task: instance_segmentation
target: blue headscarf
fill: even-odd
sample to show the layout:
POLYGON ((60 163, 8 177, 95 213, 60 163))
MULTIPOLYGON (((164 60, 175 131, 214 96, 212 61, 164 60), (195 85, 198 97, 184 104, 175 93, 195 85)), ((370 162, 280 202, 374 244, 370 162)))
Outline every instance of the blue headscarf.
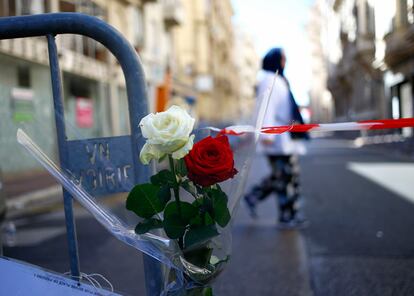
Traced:
POLYGON ((263 59, 262 65, 262 69, 266 71, 269 71, 275 73, 277 70, 279 75, 284 76, 284 68, 282 68, 281 62, 283 53, 283 49, 281 48, 273 48, 267 53, 263 59))

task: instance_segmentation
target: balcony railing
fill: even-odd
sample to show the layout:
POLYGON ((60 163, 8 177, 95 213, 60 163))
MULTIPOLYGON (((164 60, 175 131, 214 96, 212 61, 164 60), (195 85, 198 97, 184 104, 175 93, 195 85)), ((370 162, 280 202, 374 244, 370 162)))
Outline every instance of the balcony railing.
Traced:
POLYGON ((404 61, 411 59, 414 54, 414 24, 410 24, 408 27, 402 28, 393 31, 385 36, 386 49, 385 54, 385 61, 388 66, 392 69, 394 69, 400 65, 404 64, 404 61))
MULTIPOLYGON (((88 78, 100 81, 109 81, 107 64, 86 56, 75 51, 65 48, 62 43, 58 43, 59 49, 62 54, 60 58, 61 66, 62 70, 88 78)), ((44 65, 48 65, 48 50, 46 41, 40 38, 34 38, 16 39, 0 40, 0 52, 19 58, 44 65)))

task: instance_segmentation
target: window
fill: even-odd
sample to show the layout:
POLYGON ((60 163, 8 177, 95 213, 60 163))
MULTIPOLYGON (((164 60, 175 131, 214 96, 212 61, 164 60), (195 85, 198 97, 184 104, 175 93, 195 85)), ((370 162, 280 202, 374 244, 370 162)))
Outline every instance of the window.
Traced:
POLYGON ((100 18, 104 18, 106 17, 106 13, 105 9, 104 9, 92 1, 88 0, 77 0, 79 1, 71 0, 60 0, 59 5, 59 7, 60 11, 65 12, 79 12, 95 16, 100 18))
MULTIPOLYGON (((65 47, 76 52, 89 57, 100 60, 105 61, 106 59, 106 54, 101 45, 95 41, 87 37, 78 35, 68 35, 63 37, 65 41, 64 40, 65 47)), ((96 4, 91 1, 87 0, 73 1, 75 0, 61 0, 59 3, 59 10, 63 12, 79 12, 95 16, 105 20, 106 17, 106 11, 102 8, 96 4)))
POLYGON ((74 2, 72 1, 60 1, 59 4, 59 10, 62 12, 74 12, 76 11, 74 2))
POLYGON ((31 83, 30 68, 27 66, 19 66, 17 70, 17 78, 18 86, 22 88, 31 88, 31 83))
POLYGON ((408 0, 407 3, 408 22, 411 24, 413 24, 414 22, 414 0, 408 0))
POLYGON ((143 15, 141 9, 137 7, 133 7, 132 13, 133 15, 132 19, 133 33, 133 41, 132 39, 133 44, 136 48, 140 48, 143 47, 144 39, 144 24, 143 15))
POLYGON ((16 9, 19 13, 19 15, 28 15, 32 14, 32 6, 34 6, 34 8, 39 8, 37 7, 36 7, 39 2, 40 1, 33 1, 33 3, 32 4, 30 0, 17 0, 16 3, 17 9, 16 9))
POLYGON ((50 0, 0 0, 0 16, 13 16, 24 15, 37 14, 46 12, 50 11, 50 0))
POLYGON ((373 6, 367 2, 366 5, 366 11, 367 29, 367 33, 371 35, 371 36, 375 36, 375 11, 373 6))
POLYGON ((79 77, 71 77, 70 81, 69 82, 69 92, 72 97, 82 97, 89 98, 91 94, 90 86, 89 82, 79 77))
POLYGON ((0 0, 1 5, 0 6, 0 15, 3 16, 12 16, 16 15, 16 1, 12 0, 0 0))

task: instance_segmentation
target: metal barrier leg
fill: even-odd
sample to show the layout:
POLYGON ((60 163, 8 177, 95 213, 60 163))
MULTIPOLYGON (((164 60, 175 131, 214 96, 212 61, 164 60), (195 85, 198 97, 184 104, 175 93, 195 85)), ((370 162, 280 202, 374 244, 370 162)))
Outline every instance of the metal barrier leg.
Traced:
MULTIPOLYGON (((52 89, 54 105, 57 134, 57 139, 59 150, 59 155, 61 167, 67 167, 67 163, 68 157, 66 141, 67 141, 64 119, 61 76, 60 72, 57 49, 54 36, 49 34, 47 36, 49 55, 49 59, 51 75, 52 89)), ((70 260, 70 265, 72 278, 79 279, 80 275, 78 248, 76 234, 76 228, 73 213, 73 202, 72 197, 64 188, 63 192, 65 216, 66 220, 66 228, 70 260)))
POLYGON ((3 224, 6 214, 6 205, 4 192, 4 188, 2 175, 2 171, 0 168, 0 256, 4 255, 3 254, 3 224))

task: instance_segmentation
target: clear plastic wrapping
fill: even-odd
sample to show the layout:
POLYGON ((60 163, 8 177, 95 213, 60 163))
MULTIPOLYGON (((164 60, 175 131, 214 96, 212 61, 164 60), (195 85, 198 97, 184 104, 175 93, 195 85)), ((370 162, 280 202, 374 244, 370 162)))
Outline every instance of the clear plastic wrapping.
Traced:
MULTIPOLYGON (((155 229, 143 234, 137 234, 135 230, 136 224, 143 220, 117 210, 106 208, 99 197, 95 196, 89 192, 87 186, 82 185, 76 177, 71 172, 63 170, 48 157, 42 150, 23 130, 19 129, 17 135, 18 142, 25 147, 36 160, 40 162, 77 201, 95 217, 97 221, 119 240, 154 258, 164 264, 164 295, 184 295, 183 291, 201 291, 211 283, 213 279, 219 275, 231 258, 231 239, 230 222, 224 227, 217 227, 218 234, 187 250, 181 246, 177 240, 169 238, 163 229, 155 229), (202 256, 204 263, 196 264, 202 256)), ((228 207, 231 217, 234 217, 239 200, 242 195, 250 162, 251 153, 254 149, 254 136, 250 135, 231 137, 229 138, 234 155, 234 165, 238 172, 236 176, 220 183, 220 188, 228 196, 228 207)), ((212 134, 209 129, 200 129, 193 131, 196 137, 195 142, 212 134)), ((194 196, 181 188, 180 193, 181 201, 187 203, 194 201, 194 196)), ((168 162, 164 161, 153 166, 154 173, 159 172, 168 167, 168 162)), ((160 213, 153 216, 161 221, 164 216, 160 213)), ((173 197, 169 203, 174 203, 173 197)))
MULTIPOLYGON (((218 276, 228 263, 231 257, 231 219, 235 216, 238 204, 243 193, 251 160, 258 138, 262 117, 265 112, 269 96, 265 96, 257 110, 255 124, 247 127, 253 132, 235 136, 222 135, 210 128, 200 128, 192 130, 191 134, 194 138, 194 144, 206 139, 219 139, 231 149, 234 163, 233 172, 225 179, 202 186, 189 178, 188 163, 168 156, 149 164, 152 169, 152 177, 140 184, 121 183, 118 192, 131 192, 125 198, 126 205, 115 209, 106 207, 98 195, 95 187, 97 182, 113 182, 117 177, 127 176, 126 169, 113 170, 118 164, 111 163, 108 149, 97 145, 91 148, 89 140, 76 139, 77 147, 85 147, 96 168, 102 166, 104 174, 106 168, 111 168, 111 174, 95 176, 93 187, 85 181, 91 173, 87 171, 81 174, 62 169, 20 128, 17 133, 17 140, 52 176, 87 210, 94 216, 97 221, 119 240, 156 259, 163 264, 163 273, 164 281, 161 295, 202 295, 211 292, 210 284, 218 276), (157 198, 166 197, 162 205, 147 196, 151 190, 157 190, 157 198), (184 173, 177 172, 184 163, 187 167, 184 173), (95 152, 105 154, 109 157, 96 157, 95 152), (173 180, 166 178, 172 173, 176 174, 173 180), (183 233, 176 235, 180 227, 184 227, 183 233), (186 216, 197 211, 184 223, 186 216), (181 215, 177 221, 173 219, 177 213, 181 215), (164 187, 169 182, 175 184, 164 187), (138 214, 134 216, 131 210, 138 214)), ((139 144, 146 143, 142 134, 140 139, 133 139, 139 144)), ((118 149, 116 153, 132 153, 128 150, 118 149)))

